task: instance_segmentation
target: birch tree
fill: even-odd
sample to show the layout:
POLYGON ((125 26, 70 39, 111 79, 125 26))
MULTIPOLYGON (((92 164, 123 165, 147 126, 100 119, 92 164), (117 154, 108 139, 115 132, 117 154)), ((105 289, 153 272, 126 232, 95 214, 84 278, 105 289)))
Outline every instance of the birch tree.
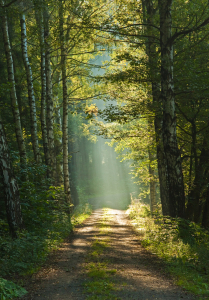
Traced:
POLYGON ((35 11, 36 22, 39 32, 40 53, 41 55, 41 113, 40 117, 41 121, 41 126, 43 142, 44 155, 45 159, 45 164, 47 165, 49 164, 49 160, 48 139, 47 135, 46 116, 46 61, 45 46, 44 29, 43 8, 43 1, 41 0, 40 2, 34 1, 35 11))
POLYGON ((31 126, 31 133, 33 149, 35 161, 38 163, 41 163, 41 158, 39 149, 38 132, 37 127, 36 108, 36 104, 34 91, 32 71, 28 56, 27 43, 26 24, 25 20, 25 16, 22 12, 20 21, 21 27, 21 43, 23 60, 26 72, 28 89, 28 94, 30 110, 31 126))
POLYGON ((66 200, 68 204, 72 203, 71 197, 70 186, 69 170, 68 159, 68 103, 67 84, 66 63, 66 51, 65 47, 64 30, 63 9, 63 1, 61 0, 59 6, 60 35, 61 51, 61 63, 62 75, 63 97, 63 123, 62 127, 63 135, 63 162, 64 184, 64 188, 66 196, 66 200))
POLYGON ((50 18, 48 9, 47 5, 47 1, 44 0, 44 4, 43 6, 44 10, 43 14, 44 18, 44 30, 45 52, 45 57, 46 79, 46 116, 47 114, 46 123, 47 127, 48 147, 48 160, 50 169, 49 170, 49 177, 53 179, 56 177, 56 163, 55 152, 54 131, 53 125, 54 121, 54 115, 53 117, 54 110, 54 106, 52 94, 52 73, 51 68, 50 39, 50 35, 49 22, 50 18))
MULTIPOLYGON (((11 90, 10 95, 14 120, 16 135, 17 143, 19 152, 21 168, 25 171, 27 163, 26 152, 25 143, 23 138, 21 122, 20 115, 17 98, 14 71, 14 67, 12 53, 9 35, 8 30, 8 23, 6 13, 6 9, 2 8, 3 13, 2 18, 2 28, 3 32, 4 44, 5 51, 7 64, 8 76, 8 80, 11 84, 11 90)), ((5 1, 1 0, 1 1, 1 5, 3 6, 5 1)), ((24 175, 25 180, 27 176, 24 175)))

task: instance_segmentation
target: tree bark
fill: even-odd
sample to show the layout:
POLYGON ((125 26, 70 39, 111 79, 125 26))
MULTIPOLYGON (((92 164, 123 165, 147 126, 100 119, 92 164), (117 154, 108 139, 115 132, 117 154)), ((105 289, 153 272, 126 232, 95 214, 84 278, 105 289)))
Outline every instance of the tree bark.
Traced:
POLYGON ((54 110, 54 106, 52 94, 52 82, 51 61, 50 46, 49 41, 50 37, 49 22, 49 14, 48 10, 47 3, 48 2, 44 1, 44 33, 45 47, 46 79, 46 98, 47 116, 46 123, 47 127, 48 145, 48 150, 49 172, 49 176, 54 182, 54 180, 56 176, 56 163, 55 152, 54 131, 53 125, 54 121, 54 115, 53 117, 54 110))
POLYGON ((154 22, 155 12, 154 6, 152 0, 142 0, 143 8, 143 13, 144 23, 148 24, 146 29, 147 33, 146 52, 148 58, 149 72, 151 81, 152 101, 152 108, 154 115, 154 121, 156 141, 157 155, 158 168, 158 172, 160 187, 160 195, 162 207, 162 211, 163 215, 169 215, 168 200, 168 191, 167 178, 166 176, 167 172, 167 168, 163 143, 162 126, 163 122, 162 105, 160 102, 160 87, 159 80, 157 62, 158 54, 156 48, 156 43, 154 33, 152 30, 152 26, 154 22))
POLYGON ((62 131, 62 121, 61 117, 60 108, 58 107, 55 108, 56 112, 56 119, 57 131, 58 131, 56 135, 55 142, 56 163, 56 182, 59 186, 64 184, 63 173, 63 150, 62 135, 60 134, 62 131))
MULTIPOLYGON (((12 109, 14 120, 16 136, 18 147, 20 159, 21 168, 24 172, 23 173, 24 175, 22 179, 26 180, 27 178, 26 172, 27 162, 25 143, 23 138, 21 122, 16 92, 16 87, 14 73, 14 69, 13 60, 8 29, 8 24, 7 19, 6 12, 4 9, 4 13, 2 17, 2 26, 5 52, 6 56, 8 73, 8 80, 11 84, 11 90, 10 94, 12 106, 12 109)), ((1 5, 3 6, 5 1, 1 0, 1 1, 1 5)))
POLYGON ((208 143, 207 136, 209 135, 206 135, 203 140, 203 142, 201 152, 199 158, 199 163, 197 159, 196 160, 195 173, 195 177, 192 186, 192 188, 189 193, 188 197, 188 201, 186 211, 186 217, 191 220, 199 224, 201 215, 201 210, 200 197, 203 190, 206 187, 207 183, 208 167, 207 163, 209 155, 208 150, 208 143))
POLYGON ((208 229, 209 229, 209 188, 207 188, 206 200, 203 211, 202 224, 202 226, 208 229))
POLYGON ((172 26, 171 7, 172 9, 172 0, 158 0, 160 16, 160 36, 161 58, 161 93, 160 97, 163 104, 163 142, 167 168, 167 180, 169 191, 169 215, 173 217, 185 217, 185 200, 183 178, 180 153, 177 142, 176 125, 175 104, 174 95, 173 72, 173 43, 171 42, 172 26))
POLYGON ((60 2, 59 8, 60 30, 61 55, 61 64, 62 74, 63 96, 63 128, 62 126, 63 132, 63 161, 64 183, 64 188, 66 196, 66 201, 68 205, 72 204, 70 186, 69 172, 68 153, 68 105, 67 84, 66 63, 66 53, 64 37, 63 18, 63 4, 62 0, 60 2))
POLYGON ((44 155, 45 159, 45 163, 48 167, 49 161, 48 138, 47 136, 46 115, 46 59, 45 50, 44 31, 43 10, 43 8, 41 4, 39 8, 38 6, 37 8, 36 1, 34 1, 35 9, 36 22, 39 29, 39 40, 40 44, 41 64, 41 113, 40 117, 41 121, 41 126, 43 143, 44 155))
POLYGON ((0 117, 0 166, 1 172, 3 176, 4 188, 5 195, 6 205, 7 218, 10 231, 11 234, 13 238, 17 238, 17 231, 22 229, 23 227, 23 221, 21 212, 21 208, 19 194, 19 189, 13 173, 13 171, 9 156, 8 148, 2 122, 0 117))
POLYGON ((156 209, 156 182, 154 177, 155 173, 154 175, 154 169, 152 165, 152 163, 154 159, 152 152, 149 149, 148 153, 149 151, 149 168, 150 184, 150 210, 152 214, 153 214, 156 209))
POLYGON ((35 161, 38 163, 41 163, 41 154, 40 156, 37 128, 36 107, 36 106, 33 83, 32 71, 28 57, 27 44, 27 37, 26 30, 25 15, 23 14, 22 13, 20 21, 21 27, 21 43, 23 59, 24 64, 26 72, 28 89, 28 94, 30 110, 31 126, 31 133, 33 149, 35 161))

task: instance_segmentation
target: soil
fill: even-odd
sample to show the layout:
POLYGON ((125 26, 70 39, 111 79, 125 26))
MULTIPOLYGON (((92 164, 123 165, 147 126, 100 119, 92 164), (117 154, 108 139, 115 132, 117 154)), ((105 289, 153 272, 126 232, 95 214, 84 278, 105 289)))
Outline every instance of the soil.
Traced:
MULTIPOLYGON (((102 258, 109 262, 110 267, 117 270, 114 276, 114 280, 117 285, 117 290, 111 292, 118 299, 130 299, 139 300, 164 299, 168 300, 189 299, 198 299, 189 293, 184 291, 173 283, 172 278, 165 271, 165 267, 161 261, 155 256, 144 249, 140 244, 140 238, 135 232, 125 212, 120 210, 111 209, 107 212, 113 217, 108 222, 111 231, 109 235, 109 248, 102 254, 102 258)), ((92 244, 92 242, 99 233, 100 230, 98 225, 104 213, 103 209, 98 209, 79 227, 75 230, 56 252, 52 254, 47 262, 38 273, 34 275, 26 287, 28 294, 20 299, 23 300, 43 300, 48 299, 53 300, 86 299, 90 295, 85 293, 85 283, 92 279, 88 277, 85 267, 92 244)), ((109 299, 101 297, 101 299, 109 299)))

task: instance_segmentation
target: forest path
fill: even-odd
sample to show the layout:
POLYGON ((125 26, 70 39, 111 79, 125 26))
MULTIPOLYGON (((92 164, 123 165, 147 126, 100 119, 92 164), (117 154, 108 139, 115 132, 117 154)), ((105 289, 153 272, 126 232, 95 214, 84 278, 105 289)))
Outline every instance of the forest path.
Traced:
POLYGON ((178 300, 179 299, 196 299, 194 297, 173 284, 171 279, 165 273, 161 262, 154 256, 145 250, 140 244, 139 239, 133 230, 127 216, 124 211, 112 209, 95 210, 92 215, 87 219, 81 227, 76 229, 74 233, 50 259, 46 266, 41 269, 33 280, 34 280, 30 293, 22 299, 29 300, 41 300, 48 299, 52 300, 87 299, 133 299, 137 300, 166 299, 178 300))

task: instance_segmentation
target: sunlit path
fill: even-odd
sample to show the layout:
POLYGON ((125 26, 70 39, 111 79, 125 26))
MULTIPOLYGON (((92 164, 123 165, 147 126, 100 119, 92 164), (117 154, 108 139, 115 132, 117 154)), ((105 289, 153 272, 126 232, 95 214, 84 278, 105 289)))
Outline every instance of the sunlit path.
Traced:
POLYGON ((53 300, 82 299, 133 299, 137 300, 166 299, 174 300, 187 299, 196 299, 190 295, 184 292, 178 287, 174 285, 163 269, 161 262, 142 248, 137 237, 132 228, 124 211, 113 209, 99 209, 94 212, 81 228, 77 229, 74 235, 67 241, 62 246, 52 258, 49 264, 39 272, 35 280, 34 291, 32 295, 23 299, 40 300, 48 299, 53 300), (96 266, 96 273, 89 272, 96 266), (100 289, 96 288, 100 283, 100 289), (105 284, 107 288, 103 288, 105 284))

